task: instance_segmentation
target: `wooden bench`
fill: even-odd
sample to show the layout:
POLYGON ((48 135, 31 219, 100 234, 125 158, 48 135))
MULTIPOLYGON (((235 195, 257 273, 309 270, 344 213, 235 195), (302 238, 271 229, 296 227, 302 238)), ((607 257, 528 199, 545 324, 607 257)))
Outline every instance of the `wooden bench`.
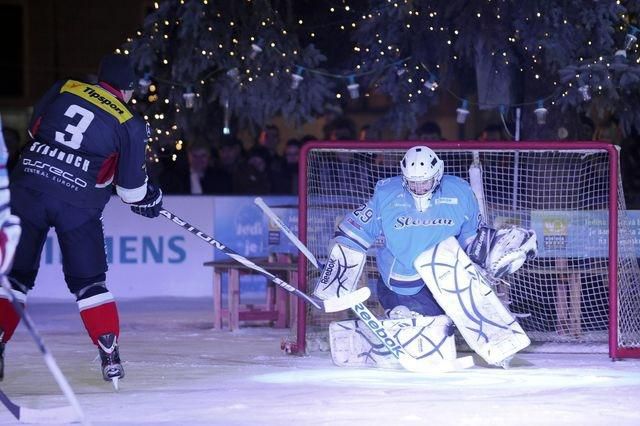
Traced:
MULTIPOLYGON (((240 298, 241 288, 240 277, 244 275, 262 275, 250 268, 236 261, 230 259, 228 260, 204 262, 204 266, 213 267, 214 329, 221 329, 225 321, 230 331, 238 329, 241 321, 271 321, 276 328, 286 328, 295 323, 295 310, 296 304, 290 299, 295 297, 288 292, 266 278, 267 284, 265 304, 240 304, 240 298), (227 287, 228 301, 226 309, 222 305, 222 275, 227 274, 228 278, 227 287)), ((266 258, 254 259, 249 260, 297 288, 297 262, 280 258, 274 262, 269 262, 266 258)))

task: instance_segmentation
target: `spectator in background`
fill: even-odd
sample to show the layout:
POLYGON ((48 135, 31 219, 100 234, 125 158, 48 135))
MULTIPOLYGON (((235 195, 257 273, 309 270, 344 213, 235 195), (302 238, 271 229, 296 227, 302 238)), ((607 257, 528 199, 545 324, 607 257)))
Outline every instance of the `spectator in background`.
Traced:
POLYGON ((188 167, 182 167, 179 166, 163 173, 160 178, 161 184, 167 194, 195 194, 193 195, 231 193, 231 184, 212 164, 211 152, 208 146, 198 143, 189 145, 187 151, 188 167))
POLYGON ((640 136, 635 128, 633 128, 631 134, 621 141, 621 165, 622 181, 626 202, 627 209, 640 209, 640 172, 640 152, 638 148, 640 141, 640 136))
POLYGON ((368 125, 363 125, 360 129, 358 137, 358 140, 363 141, 373 141, 378 140, 380 139, 379 134, 379 132, 373 129, 372 126, 367 124, 368 125))
POLYGON ((242 141, 234 136, 226 135, 222 138, 219 150, 218 148, 219 159, 216 164, 216 168, 221 179, 225 180, 228 184, 228 192, 222 192, 225 194, 229 194, 233 193, 233 187, 232 183, 234 174, 236 170, 245 159, 245 155, 242 144, 242 141))
POLYGON ((348 141, 352 141, 356 140, 356 127, 354 122, 349 118, 344 116, 340 116, 335 118, 334 120, 329 123, 327 128, 329 140, 348 141))
POLYGON ((317 141, 318 139, 315 135, 309 134, 305 134, 300 140, 302 145, 306 144, 308 142, 313 141, 317 141))
POLYGON ((504 131, 504 126, 500 124, 488 124, 483 130, 479 136, 477 140, 486 141, 500 141, 507 140, 504 131))
POLYGON ((261 133, 259 139, 259 144, 265 147, 270 151, 277 151, 280 144, 280 132, 278 126, 271 124, 267 124, 264 128, 261 133))
POLYGON ((331 140, 331 125, 335 120, 343 115, 343 111, 341 107, 337 104, 326 104, 324 107, 324 111, 323 116, 325 123, 322 129, 323 137, 322 135, 322 140, 331 140))
MULTIPOLYGON (((355 154, 348 152, 339 152, 326 158, 327 162, 325 166, 326 173, 323 174, 323 184, 330 188, 338 185, 343 186, 348 182, 347 191, 351 195, 360 197, 369 195, 373 190, 374 183, 373 170, 373 159, 370 153, 361 153, 355 154)), ((352 120, 344 116, 337 118, 331 122, 328 129, 331 141, 353 141, 357 140, 356 127, 352 120)))
POLYGON ((436 123, 431 121, 427 121, 417 128, 416 131, 414 140, 429 141, 439 141, 443 139, 440 126, 436 123))
POLYGON ((15 129, 9 127, 3 126, 2 129, 2 134, 4 138, 8 154, 8 159, 6 165, 8 172, 10 173, 18 162, 19 154, 21 146, 20 136, 19 132, 15 129))
POLYGON ((287 162, 285 158, 279 154, 278 150, 280 143, 280 132, 277 126, 273 125, 267 125, 261 134, 259 144, 264 147, 268 153, 267 170, 271 184, 270 192, 276 194, 283 194, 290 193, 290 181, 287 170, 287 162))
POLYGON ((232 185, 234 194, 244 195, 251 194, 267 194, 271 193, 271 181, 269 173, 269 165, 270 155, 268 149, 261 145, 254 145, 248 152, 245 160, 241 162, 233 174, 232 185))
POLYGON ((285 149, 285 158, 287 167, 286 172, 287 170, 288 179, 290 183, 290 189, 289 193, 294 194, 298 194, 298 171, 300 151, 302 144, 301 140, 295 139, 289 139, 286 144, 285 149))

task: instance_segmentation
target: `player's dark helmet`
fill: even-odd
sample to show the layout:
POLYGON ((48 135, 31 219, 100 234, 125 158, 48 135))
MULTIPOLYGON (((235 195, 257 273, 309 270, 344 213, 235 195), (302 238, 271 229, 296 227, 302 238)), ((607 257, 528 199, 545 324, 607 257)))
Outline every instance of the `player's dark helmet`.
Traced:
POLYGON ((128 55, 114 54, 108 54, 103 57, 100 63, 98 74, 98 81, 103 81, 115 88, 121 90, 134 90, 137 79, 134 68, 128 55))

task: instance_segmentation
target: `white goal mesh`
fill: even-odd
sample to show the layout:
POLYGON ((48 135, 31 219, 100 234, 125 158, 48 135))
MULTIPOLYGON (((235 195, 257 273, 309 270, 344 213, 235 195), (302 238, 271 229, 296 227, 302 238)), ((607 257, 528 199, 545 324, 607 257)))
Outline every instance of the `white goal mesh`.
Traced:
MULTIPOLYGON (((640 349, 640 273, 637 260, 638 252, 626 216, 620 180, 609 180, 612 169, 617 177, 617 151, 604 143, 526 143, 430 142, 429 146, 444 160, 445 172, 469 180, 469 169, 475 158, 481 162, 487 222, 494 227, 513 224, 537 230, 540 255, 506 280, 509 284, 498 290, 509 303, 511 311, 521 315, 519 321, 534 342, 604 343, 608 341, 610 314, 617 320, 611 346, 623 352, 610 352, 611 356, 628 355, 640 349), (613 209, 619 213, 617 233, 611 233, 617 249, 617 275, 610 275, 609 215, 610 199, 616 200, 613 209), (610 198, 610 182, 614 182, 614 197, 610 198)), ((321 262, 325 259, 336 225, 345 214, 367 200, 372 195, 375 183, 380 179, 400 174, 399 163, 406 150, 417 143, 399 142, 324 142, 310 144, 303 149, 300 200, 300 237, 321 262)), ((308 351, 326 347, 329 322, 350 317, 350 312, 326 314, 309 308, 298 320, 296 341, 308 351)), ((373 291, 378 278, 373 247, 369 252, 368 263, 360 285, 369 285, 373 291)), ((301 282, 307 282, 307 292, 311 292, 319 274, 309 262, 302 266, 301 282)), ((370 303, 375 313, 382 314, 373 294, 370 303)))

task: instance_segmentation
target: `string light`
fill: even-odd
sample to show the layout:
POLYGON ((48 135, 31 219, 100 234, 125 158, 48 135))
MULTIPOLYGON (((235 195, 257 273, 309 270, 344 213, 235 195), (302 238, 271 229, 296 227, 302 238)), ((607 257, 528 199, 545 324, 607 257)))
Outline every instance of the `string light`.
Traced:
POLYGON ((223 132, 224 135, 229 135, 231 134, 230 127, 230 119, 231 115, 230 111, 229 100, 225 98, 222 104, 224 111, 223 132))
MULTIPOLYGON (((295 72, 290 72, 291 83, 290 86, 291 90, 297 90, 306 77, 309 73, 321 75, 343 81, 348 80, 347 88, 352 99, 356 99, 360 96, 358 80, 359 82, 369 81, 365 79, 360 80, 360 76, 377 73, 381 70, 378 65, 376 70, 368 70, 367 65, 383 64, 396 52, 395 54, 400 51, 397 47, 387 46, 385 51, 384 46, 380 46, 384 57, 376 57, 368 61, 364 61, 355 68, 356 73, 350 74, 348 70, 345 74, 332 74, 320 69, 315 69, 303 65, 294 63, 289 63, 286 67, 295 69, 295 72), (360 72, 362 68, 365 72, 360 72)), ((412 64, 406 62, 411 57, 382 66, 384 67, 392 67, 398 77, 403 77, 398 80, 405 80, 411 82, 413 77, 413 82, 422 81, 424 86, 429 92, 433 92, 440 88, 442 92, 447 92, 456 97, 458 96, 449 90, 446 86, 439 87, 439 83, 433 74, 429 71, 427 81, 424 83, 424 77, 420 76, 418 72, 414 71, 412 64)), ((256 64, 242 64, 242 62, 236 62, 242 71, 243 77, 241 76, 241 72, 235 67, 228 69, 223 65, 215 71, 224 78, 225 74, 234 81, 238 83, 242 81, 250 81, 266 75, 260 73, 260 63, 256 64), (245 67, 249 68, 250 65, 258 68, 256 69, 245 69, 245 67)), ((224 52, 227 51, 232 61, 242 61, 247 57, 254 61, 259 55, 263 53, 264 49, 273 48, 277 50, 274 43, 265 44, 264 39, 258 39, 258 41, 250 44, 251 50, 246 56, 237 50, 235 52, 229 52, 229 48, 225 47, 221 44, 217 47, 224 52)), ((625 40, 624 48, 616 51, 613 58, 608 61, 614 64, 622 62, 626 62, 627 52, 634 48, 638 38, 639 29, 633 26, 629 25, 627 34, 625 40)), ((185 108, 192 109, 195 105, 195 100, 196 96, 205 98, 205 90, 199 86, 195 88, 200 94, 196 95, 190 86, 182 95, 185 108)), ((548 111, 544 106, 543 100, 538 100, 537 103, 529 101, 518 105, 527 105, 531 108, 533 105, 537 105, 534 111, 538 124, 545 124, 548 115, 548 111)), ((462 103, 456 110, 457 116, 456 121, 461 124, 464 124, 469 114, 469 104, 477 105, 477 103, 471 103, 466 100, 461 99, 462 103)), ((146 96, 150 87, 154 87, 149 74, 144 74, 146 75, 138 81, 140 93, 146 96)), ((590 84, 583 83, 581 78, 578 82, 578 90, 584 101, 588 101, 591 99, 590 84)), ((223 105, 225 121, 223 129, 223 133, 230 131, 228 124, 230 115, 229 103, 228 99, 220 104, 223 105)), ((526 65, 520 67, 520 72, 531 72, 532 77, 535 73, 535 79, 544 78, 544 74, 540 73, 539 69, 534 68, 535 64, 530 67, 526 65)), ((408 14, 415 18, 419 16, 426 18, 427 13, 432 20, 436 17, 436 13, 427 11, 420 14, 416 11, 409 10, 408 14)), ((382 16, 381 10, 368 11, 368 15, 363 15, 361 19, 375 19, 374 15, 379 17, 382 16)), ((286 50, 286 52, 277 52, 282 56, 291 57, 298 57, 299 51, 294 51, 286 50)), ((435 22, 432 22, 436 31, 445 32, 451 32, 451 28, 444 28, 435 22)), ((517 29, 515 33, 508 37, 508 41, 514 43, 521 38, 517 29)), ((503 114, 505 109, 505 105, 499 105, 481 104, 485 107, 499 108, 501 114, 503 114)), ((363 52, 371 53, 376 51, 372 47, 371 52, 367 46, 361 46, 355 52, 363 52)), ((526 50, 533 51, 537 51, 543 46, 536 44, 527 49, 527 45, 522 47, 526 50)), ((390 0, 386 8, 390 5, 395 8, 402 7, 402 2, 397 2, 390 0)), ((268 73, 272 77, 278 78, 278 74, 285 74, 284 72, 279 71, 268 73)), ((158 101, 158 96, 154 94, 143 99, 151 101, 153 96, 153 101, 158 101)), ((540 65, 543 58, 537 58, 533 55, 533 62, 540 65)), ((185 87, 183 82, 171 82, 171 84, 178 87, 185 87)), ((373 87, 381 87, 384 83, 374 80, 373 87)), ((482 15, 477 11, 478 18, 486 19, 487 14, 483 11, 482 15)), ((165 99, 168 95, 162 93, 162 98, 165 103, 169 103, 169 99, 165 99)), ((204 78, 201 82, 202 85, 209 83, 210 79, 204 78)), ((154 77, 155 83, 170 83, 161 80, 159 81, 154 77)), ((263 20, 262 27, 273 24, 268 20, 266 25, 263 20)), ((380 35, 376 35, 378 40, 382 44, 383 39, 380 35)), ((416 28, 416 22, 412 20, 411 28, 416 28)), ((535 16, 539 18, 543 15, 539 12, 535 16)), ((570 91, 565 91, 562 96, 568 95, 570 91)), ((543 99, 549 101, 551 94, 543 99)), ((458 36, 459 31, 455 30, 453 33, 458 36)), ((454 36, 442 40, 452 40, 454 36)), ((566 26, 568 22, 565 18, 563 21, 566 26)), ((168 61, 164 58, 163 62, 168 65, 168 61)), ((233 27, 235 25, 232 21, 229 26, 233 27)), ((209 57, 213 55, 213 52, 208 52, 209 57)), ((265 54, 261 56, 260 60, 264 59, 265 54)), ((386 76, 388 77, 393 77, 393 73, 386 76)), ((545 33, 545 38, 549 37, 548 33, 545 33)), ((156 36, 159 40, 162 34, 156 36)), ((410 97, 416 93, 414 87, 413 93, 410 97)), ((502 18, 498 13, 497 19, 502 18)), ((175 105, 173 101, 173 94, 171 104, 175 105)), ((410 100, 415 101, 417 96, 410 100)), ((222 18, 218 12, 218 18, 222 18)), ((175 25, 180 24, 176 20, 175 25)), ((298 23, 302 26, 302 20, 298 23)), ((322 26, 328 26, 324 22, 322 26)), ((623 31, 622 26, 618 30, 623 31)), ((250 41, 255 40, 251 36, 250 41)), ((418 89, 417 94, 422 93, 418 89)), ((158 8, 157 2, 154 7, 158 8)), ((592 45, 590 40, 588 46, 592 45)), ((207 0, 202 0, 205 4, 207 0)), ((170 26, 168 22, 164 24, 170 26)), ((208 31, 212 31, 211 26, 208 31)), ((166 39, 167 34, 163 34, 166 39)), ((507 53, 502 53, 505 57, 507 53)), ((555 81, 553 85, 558 85, 555 81)), ((640 57, 637 62, 640 63, 640 57)), ((156 33, 158 26, 156 25, 156 33)), ((597 45, 594 41, 593 45, 597 45)), ((607 78, 611 79, 611 75, 607 78)), ((197 51, 200 52, 200 47, 197 51)), ((573 87, 576 87, 574 82, 573 87)), ((203 55, 206 53, 202 51, 203 55)), ((511 55, 509 59, 511 62, 511 55)), ((571 90, 571 84, 569 84, 571 90)))
POLYGON ((439 86, 433 74, 430 74, 428 81, 424 83, 425 88, 426 88, 431 91, 436 91, 439 86))
POLYGON ((546 123, 546 119, 548 112, 549 111, 545 108, 542 100, 538 100, 537 107, 534 111, 535 116, 536 115, 537 122, 539 125, 543 125, 546 123))
POLYGON ((190 86, 185 91, 182 96, 185 103, 185 107, 188 109, 192 109, 194 107, 195 101, 195 94, 190 86))
POLYGON ((150 79, 150 77, 149 73, 145 73, 143 77, 138 81, 139 90, 142 95, 147 95, 149 91, 149 87, 151 86, 152 82, 150 79))
POLYGON ((622 49, 620 49, 616 51, 614 55, 614 61, 617 62, 623 62, 626 60, 627 56, 627 51, 622 49))
POLYGON ((226 75, 236 82, 238 82, 240 73, 238 69, 239 68, 233 67, 226 72, 226 75))
POLYGON ((583 100, 583 101, 587 102, 587 101, 591 100, 590 88, 588 84, 581 82, 579 87, 578 90, 582 96, 583 100))
POLYGON ((291 87, 292 91, 297 89, 304 78, 302 75, 305 69, 301 66, 297 66, 296 68, 296 72, 291 75, 292 80, 291 83, 291 87))
POLYGON ((353 75, 348 76, 349 83, 347 86, 351 99, 355 99, 359 98, 359 85, 355 80, 355 76, 353 75))
POLYGON ((466 122, 467 117, 469 114, 468 106, 468 102, 465 98, 462 102, 461 106, 456 109, 457 116, 456 119, 457 123, 462 124, 466 122))
POLYGON ((259 54, 263 51, 263 49, 260 45, 264 43, 261 39, 258 43, 252 43, 251 46, 251 52, 249 56, 251 60, 254 60, 257 56, 259 54))
POLYGON ((633 47, 633 46, 637 41, 637 36, 640 31, 636 26, 630 25, 629 28, 628 32, 625 38, 625 50, 628 50, 633 47))

